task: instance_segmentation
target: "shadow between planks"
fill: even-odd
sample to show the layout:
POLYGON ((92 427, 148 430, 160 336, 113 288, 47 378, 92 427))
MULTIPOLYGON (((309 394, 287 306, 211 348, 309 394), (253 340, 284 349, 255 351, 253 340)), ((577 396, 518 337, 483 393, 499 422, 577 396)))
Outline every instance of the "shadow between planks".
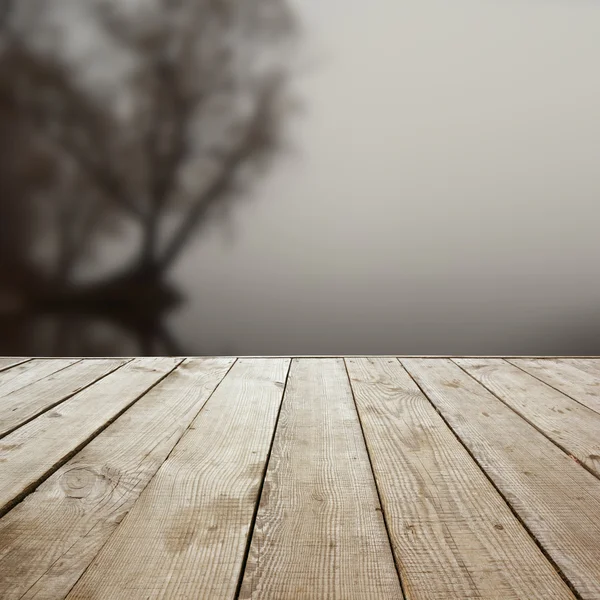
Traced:
POLYGON ((374 598, 444 599, 449 598, 600 598, 600 413, 597 409, 600 359, 589 357, 380 357, 230 357, 127 359, 61 359, 47 368, 42 359, 0 359, 0 422, 7 432, 0 446, 0 588, 1 598, 374 598))

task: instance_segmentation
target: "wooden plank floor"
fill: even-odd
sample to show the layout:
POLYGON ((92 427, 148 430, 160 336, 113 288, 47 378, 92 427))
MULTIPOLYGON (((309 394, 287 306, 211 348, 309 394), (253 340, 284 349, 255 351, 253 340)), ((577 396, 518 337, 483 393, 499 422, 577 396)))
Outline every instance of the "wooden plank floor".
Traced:
POLYGON ((144 600, 155 599, 383 600, 392 599, 600 600, 600 357, 291 357, 120 358, 0 358, 0 599, 144 600))

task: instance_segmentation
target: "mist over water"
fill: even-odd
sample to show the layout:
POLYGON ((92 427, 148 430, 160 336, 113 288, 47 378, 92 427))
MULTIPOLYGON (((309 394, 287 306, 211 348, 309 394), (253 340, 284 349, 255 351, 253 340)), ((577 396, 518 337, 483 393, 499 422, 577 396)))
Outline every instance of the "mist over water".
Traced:
MULTIPOLYGON (((67 311, 23 316, 16 332, 15 319, 5 320, 12 333, 2 345, 3 354, 379 354, 600 354, 600 278, 598 274, 600 203, 600 81, 595 74, 600 48, 600 5, 592 1, 532 0, 525 2, 413 0, 366 2, 335 0, 326 4, 310 1, 290 3, 299 31, 294 57, 287 66, 286 93, 302 106, 285 112, 277 128, 280 143, 265 168, 227 204, 227 219, 217 209, 199 227, 163 278, 182 298, 155 321, 131 325, 128 318, 67 311)), ((97 252, 79 272, 80 278, 119 267, 136 246, 137 229, 125 227, 117 236, 97 239, 97 252)), ((150 295, 141 293, 135 302, 144 307, 150 295)))

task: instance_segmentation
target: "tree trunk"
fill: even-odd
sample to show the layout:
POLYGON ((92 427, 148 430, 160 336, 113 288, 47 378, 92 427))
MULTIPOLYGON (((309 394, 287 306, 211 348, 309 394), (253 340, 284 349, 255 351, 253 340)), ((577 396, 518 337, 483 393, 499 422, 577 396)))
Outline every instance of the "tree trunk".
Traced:
POLYGON ((158 267, 156 253, 158 234, 159 217, 157 213, 153 213, 145 220, 142 243, 140 249, 139 259, 134 270, 141 278, 152 278, 158 275, 158 267))

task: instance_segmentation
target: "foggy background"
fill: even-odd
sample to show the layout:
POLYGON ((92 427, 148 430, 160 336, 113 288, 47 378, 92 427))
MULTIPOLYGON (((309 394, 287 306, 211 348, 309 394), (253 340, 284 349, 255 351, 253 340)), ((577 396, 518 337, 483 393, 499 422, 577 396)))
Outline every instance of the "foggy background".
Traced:
MULTIPOLYGON (((253 0, 246 5, 262 16, 228 32, 252 47, 252 60, 235 62, 236 97, 217 112, 185 125, 186 136, 196 139, 197 159, 181 162, 173 200, 166 201, 155 248, 158 258, 194 205, 242 144, 229 127, 239 113, 242 133, 263 98, 265 108, 250 150, 230 174, 235 183, 217 194, 176 257, 162 272, 135 268, 111 282, 136 253, 146 228, 84 182, 75 186, 83 144, 61 169, 61 182, 45 179, 32 191, 21 183, 31 179, 28 158, 3 141, 0 181, 0 288, 0 351, 4 354, 80 355, 183 354, 600 354, 599 202, 600 198, 600 78, 596 75, 600 47, 600 4, 591 0, 376 0, 287 1, 253 0), (62 215, 92 198, 106 216, 106 228, 91 229, 66 278, 55 274, 59 243, 48 241, 52 209, 62 215), (23 206, 31 204, 22 264, 9 233, 16 231, 13 206, 23 206), (15 273, 29 270, 35 283, 22 283, 15 273), (273 27, 277 13, 287 15, 273 27)), ((153 0, 124 3, 119 32, 131 47, 102 32, 92 6, 109 2, 53 0, 43 12, 36 1, 20 0, 3 51, 15 42, 66 67, 67 80, 96 107, 111 113, 112 126, 97 130, 119 158, 109 170, 145 211, 144 181, 172 156, 168 131, 165 154, 150 168, 134 167, 127 125, 134 136, 166 113, 145 108, 151 118, 129 121, 137 98, 151 97, 128 84, 160 42, 150 46, 139 28, 161 32, 172 5, 191 4, 153 0)), ((207 6, 199 23, 218 10, 224 27, 233 28, 240 3, 196 1, 207 6)), ((40 107, 42 116, 28 126, 26 141, 61 129, 40 107)), ((1 88, 13 90, 17 75, 5 68, 1 88)), ((181 19, 182 33, 168 20, 171 39, 183 39, 187 20, 181 19)), ((193 61, 182 82, 196 81, 193 61)), ((40 77, 24 88, 34 98, 40 77)), ((68 127, 75 113, 67 111, 61 126, 68 127)))

